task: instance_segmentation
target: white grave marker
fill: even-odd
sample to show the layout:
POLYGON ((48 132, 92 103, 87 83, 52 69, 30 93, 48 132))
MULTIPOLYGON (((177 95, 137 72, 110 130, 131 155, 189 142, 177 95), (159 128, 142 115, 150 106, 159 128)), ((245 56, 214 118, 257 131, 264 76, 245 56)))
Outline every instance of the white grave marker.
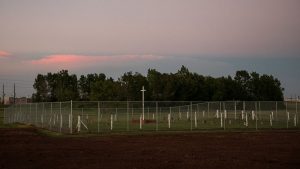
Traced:
POLYGON ((246 123, 245 124, 247 128, 248 126, 248 117, 246 113, 245 116, 246 123))
POLYGON ((242 120, 244 120, 244 111, 242 109, 242 120))
POLYGON ((171 117, 169 113, 168 115, 168 128, 172 127, 171 126, 171 117))
POLYGON ((142 120, 143 122, 142 118, 142 114, 140 117, 140 129, 142 129, 142 120))
POLYGON ((81 126, 80 119, 80 115, 78 115, 78 120, 77 124, 78 134, 80 131, 81 126))
POLYGON ((111 115, 110 121, 111 125, 111 130, 113 130, 113 120, 114 118, 112 113, 111 115))
POLYGON ((273 121, 274 119, 274 114, 275 113, 271 112, 272 118, 273 121))
POLYGON ((220 113, 221 118, 220 119, 221 129, 223 126, 223 113, 220 113))
POLYGON ((270 125, 272 128, 272 114, 270 114, 270 125))

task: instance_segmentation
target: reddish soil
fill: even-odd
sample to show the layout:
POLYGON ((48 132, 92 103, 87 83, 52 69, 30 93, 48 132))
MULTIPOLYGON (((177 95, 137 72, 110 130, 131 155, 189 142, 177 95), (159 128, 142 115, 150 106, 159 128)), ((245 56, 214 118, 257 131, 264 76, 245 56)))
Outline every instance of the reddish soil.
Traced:
POLYGON ((224 133, 220 132, 176 133, 132 135, 119 135, 84 137, 51 137, 42 135, 33 128, 26 129, 0 129, 0 169, 53 169, 57 168, 66 169, 94 169, 98 168, 113 169, 118 169, 122 168, 135 169, 148 168, 155 169, 204 168, 208 169, 215 168, 230 169, 235 168, 252 169, 265 168, 263 169, 289 168, 293 169, 300 168, 300 131, 286 131, 250 132, 245 133, 233 132, 224 133))
MULTIPOLYGON (((147 124, 156 123, 156 120, 152 120, 146 119, 144 121, 143 119, 143 124, 147 124)), ((139 124, 140 122, 139 118, 138 120, 136 119, 132 119, 131 123, 132 122, 134 124, 139 124)))

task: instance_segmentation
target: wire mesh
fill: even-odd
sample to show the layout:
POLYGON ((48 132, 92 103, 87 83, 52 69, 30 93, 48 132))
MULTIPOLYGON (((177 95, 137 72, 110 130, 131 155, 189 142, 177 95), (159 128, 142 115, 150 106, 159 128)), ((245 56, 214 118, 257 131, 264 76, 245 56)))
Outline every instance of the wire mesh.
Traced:
POLYGON ((63 133, 95 133, 118 132, 128 131, 128 132, 151 131, 174 131, 207 130, 233 130, 238 129, 249 130, 272 129, 292 129, 299 128, 298 106, 298 102, 286 101, 236 101, 214 102, 176 101, 177 102, 163 101, 144 102, 144 108, 142 102, 134 101, 93 101, 89 102, 77 101, 69 101, 67 102, 50 102, 38 103, 16 104, 4 109, 3 122, 7 124, 16 122, 21 123, 30 124, 40 128, 63 133))

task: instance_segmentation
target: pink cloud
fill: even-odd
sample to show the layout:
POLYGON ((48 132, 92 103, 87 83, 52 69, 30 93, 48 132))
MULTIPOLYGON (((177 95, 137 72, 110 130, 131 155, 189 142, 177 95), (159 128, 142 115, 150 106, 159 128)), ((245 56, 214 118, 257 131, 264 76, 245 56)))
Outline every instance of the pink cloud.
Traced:
POLYGON ((0 57, 7 57, 11 55, 11 54, 5 51, 1 51, 0 49, 0 57))
POLYGON ((52 66, 62 66, 67 67, 82 66, 94 64, 109 63, 119 63, 135 61, 149 61, 158 60, 163 58, 162 56, 152 55, 121 55, 101 56, 96 56, 82 55, 62 54, 58 54, 56 55, 50 55, 39 59, 33 60, 30 61, 30 63, 35 65, 52 66))
POLYGON ((31 62, 32 64, 43 65, 59 64, 72 63, 77 63, 87 61, 89 60, 84 56, 76 55, 50 55, 36 60, 32 60, 31 62))

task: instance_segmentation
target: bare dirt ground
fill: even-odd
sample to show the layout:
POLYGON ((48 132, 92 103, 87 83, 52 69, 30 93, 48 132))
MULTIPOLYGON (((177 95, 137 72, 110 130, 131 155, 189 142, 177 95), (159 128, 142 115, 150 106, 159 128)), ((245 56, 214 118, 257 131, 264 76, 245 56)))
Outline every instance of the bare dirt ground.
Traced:
POLYGON ((215 168, 229 169, 236 168, 246 169, 248 168, 255 169, 262 168, 266 169, 287 168, 293 169, 300 168, 300 131, 294 131, 243 132, 209 132, 187 133, 176 133, 132 135, 119 135, 84 137, 53 137, 42 135, 33 128, 27 128, 23 129, 0 129, 0 169, 54 169, 58 168, 65 169, 94 169, 98 168, 113 169, 140 169, 144 168, 155 169, 204 168, 208 169, 215 168))

